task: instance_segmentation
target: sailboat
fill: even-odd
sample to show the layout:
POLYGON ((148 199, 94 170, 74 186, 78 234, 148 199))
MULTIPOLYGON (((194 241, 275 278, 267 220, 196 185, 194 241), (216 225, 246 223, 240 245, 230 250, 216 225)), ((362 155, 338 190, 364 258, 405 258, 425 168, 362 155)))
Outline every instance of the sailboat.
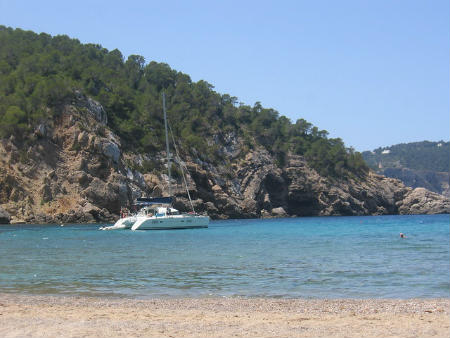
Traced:
POLYGON ((139 230, 152 230, 175 229, 207 228, 209 224, 209 216, 200 215, 195 212, 189 192, 184 172, 183 166, 180 165, 184 182, 191 206, 193 212, 187 213, 183 213, 172 207, 173 200, 171 186, 171 159, 168 135, 167 118, 165 99, 165 95, 163 92, 163 106, 165 130, 166 149, 168 169, 168 185, 169 197, 143 198, 137 198, 133 206, 137 213, 129 215, 125 213, 121 213, 121 217, 113 226, 103 227, 99 229, 104 230, 124 229, 139 230))

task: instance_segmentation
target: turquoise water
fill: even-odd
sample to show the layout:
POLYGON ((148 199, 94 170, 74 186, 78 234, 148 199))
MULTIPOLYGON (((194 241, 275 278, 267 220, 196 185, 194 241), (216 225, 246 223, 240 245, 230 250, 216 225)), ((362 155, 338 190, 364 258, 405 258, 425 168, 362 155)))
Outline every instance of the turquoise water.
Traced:
POLYGON ((213 221, 208 229, 153 231, 98 231, 99 225, 69 225, 62 227, 54 225, 0 226, 0 292, 102 296, 142 298, 153 297, 188 297, 221 296, 330 298, 383 298, 450 297, 449 215, 429 216, 318 217, 264 220, 245 220, 213 221), (399 239, 399 232, 406 233, 407 239, 399 239))

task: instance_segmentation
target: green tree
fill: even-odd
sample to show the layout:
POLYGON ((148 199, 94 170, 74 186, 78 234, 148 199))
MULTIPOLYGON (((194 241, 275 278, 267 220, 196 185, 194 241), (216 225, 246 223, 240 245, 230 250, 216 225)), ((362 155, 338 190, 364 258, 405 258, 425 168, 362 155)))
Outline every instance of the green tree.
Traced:
POLYGON ((27 117, 25 112, 16 106, 10 106, 0 120, 0 136, 5 137, 12 135, 12 134, 21 136, 19 135, 27 129, 27 117))

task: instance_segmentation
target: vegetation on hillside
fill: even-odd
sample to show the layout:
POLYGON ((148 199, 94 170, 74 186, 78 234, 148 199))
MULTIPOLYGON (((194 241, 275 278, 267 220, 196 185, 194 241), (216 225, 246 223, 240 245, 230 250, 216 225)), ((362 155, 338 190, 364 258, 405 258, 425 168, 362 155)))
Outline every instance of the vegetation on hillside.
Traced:
POLYGON ((423 141, 423 142, 404 143, 382 148, 375 149, 373 152, 369 151, 363 152, 362 155, 369 166, 375 170, 386 168, 407 168, 415 170, 424 170, 440 172, 449 172, 450 160, 450 142, 446 142, 442 141, 438 142, 423 141))
POLYGON ((99 101, 108 113, 108 125, 124 140, 123 145, 130 151, 151 153, 163 149, 163 134, 161 92, 166 92, 169 117, 174 131, 182 146, 182 151, 214 163, 230 161, 218 153, 217 138, 226 133, 241 137, 246 142, 245 146, 249 149, 262 145, 276 157, 282 167, 288 151, 305 156, 311 165, 323 175, 338 177, 353 175, 364 175, 368 169, 360 153, 345 148, 343 141, 339 138, 328 138, 327 131, 319 129, 301 118, 294 123, 273 109, 265 108, 258 102, 251 106, 239 103, 236 97, 215 92, 212 85, 205 81, 193 82, 189 76, 170 68, 168 64, 153 62, 147 63, 141 55, 130 55, 126 60, 118 49, 110 51, 97 44, 82 44, 77 40, 64 35, 54 36, 0 26, 0 137, 7 137, 14 133, 17 138, 24 138, 43 120, 50 119, 61 110, 57 108, 72 99, 76 89, 99 101))

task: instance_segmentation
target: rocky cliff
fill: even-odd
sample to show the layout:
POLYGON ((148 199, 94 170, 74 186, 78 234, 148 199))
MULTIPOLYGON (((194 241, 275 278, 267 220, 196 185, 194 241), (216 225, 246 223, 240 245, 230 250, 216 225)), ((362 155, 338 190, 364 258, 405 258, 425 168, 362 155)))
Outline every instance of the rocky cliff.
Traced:
MULTIPOLYGON (((25 223, 109 222, 117 219, 121 205, 130 205, 135 198, 142 196, 159 196, 167 194, 167 177, 165 173, 165 153, 139 154, 123 151, 120 138, 107 127, 107 114, 98 102, 78 93, 74 100, 61 106, 53 119, 45 121, 37 127, 32 137, 21 141, 12 136, 0 141, 0 222, 25 223)), ((183 160, 188 170, 187 181, 196 211, 208 213, 214 219, 297 216, 409 214, 448 213, 450 209, 449 199, 423 189, 412 189, 404 186, 400 181, 370 172, 364 177, 353 177, 339 180, 320 176, 301 155, 289 155, 284 166, 279 168, 276 160, 263 148, 246 150, 241 139, 232 133, 217 134, 215 139, 223 155, 231 159, 231 165, 212 164, 186 155, 183 160)), ((175 206, 181 210, 190 210, 190 205, 180 176, 172 180, 176 198, 175 206)))
POLYGON ((404 143, 376 149, 373 151, 364 151, 362 155, 367 164, 376 172, 385 176, 401 180, 405 185, 414 188, 422 187, 450 198, 449 181, 449 156, 450 146, 449 142, 441 141, 437 142, 423 141, 419 142, 404 143))
POLYGON ((418 188, 422 187, 426 189, 443 195, 450 198, 450 190, 449 185, 450 177, 449 172, 439 172, 427 170, 415 170, 407 168, 385 168, 380 171, 385 176, 399 179, 407 186, 414 188, 418 188))

